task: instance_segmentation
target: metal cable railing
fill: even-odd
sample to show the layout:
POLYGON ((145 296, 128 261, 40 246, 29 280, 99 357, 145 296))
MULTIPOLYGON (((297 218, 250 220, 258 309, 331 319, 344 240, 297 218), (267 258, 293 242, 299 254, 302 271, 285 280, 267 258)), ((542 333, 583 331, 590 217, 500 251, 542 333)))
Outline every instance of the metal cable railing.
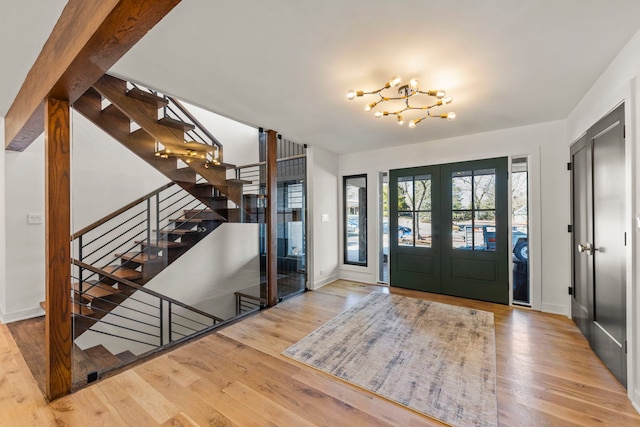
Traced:
POLYGON ((182 339, 222 323, 224 319, 215 316, 149 289, 129 280, 121 278, 78 260, 73 260, 74 266, 90 271, 102 277, 101 281, 90 284, 85 294, 90 297, 88 302, 81 302, 87 298, 77 297, 73 304, 90 311, 77 313, 74 317, 74 328, 81 328, 84 321, 93 323, 91 329, 85 330, 91 333, 108 335, 119 340, 133 342, 148 347, 148 350, 153 350, 182 339), (105 280, 117 281, 118 285, 116 289, 105 280), (111 309, 101 308, 106 304, 112 305, 111 309), (95 292, 96 287, 102 292, 95 292))
POLYGON ((241 315, 249 313, 255 311, 259 310, 267 306, 267 299, 248 294, 240 292, 235 292, 236 304, 236 315, 241 315))

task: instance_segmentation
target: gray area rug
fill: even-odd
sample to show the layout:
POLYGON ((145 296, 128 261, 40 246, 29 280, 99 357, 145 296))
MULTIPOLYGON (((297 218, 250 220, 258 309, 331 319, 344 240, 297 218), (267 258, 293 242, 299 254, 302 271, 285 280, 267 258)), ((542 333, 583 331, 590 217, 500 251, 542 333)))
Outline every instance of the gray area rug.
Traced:
POLYGON ((495 332, 492 313, 390 294, 374 292, 353 306, 284 351, 284 355, 453 426, 497 426, 495 332))

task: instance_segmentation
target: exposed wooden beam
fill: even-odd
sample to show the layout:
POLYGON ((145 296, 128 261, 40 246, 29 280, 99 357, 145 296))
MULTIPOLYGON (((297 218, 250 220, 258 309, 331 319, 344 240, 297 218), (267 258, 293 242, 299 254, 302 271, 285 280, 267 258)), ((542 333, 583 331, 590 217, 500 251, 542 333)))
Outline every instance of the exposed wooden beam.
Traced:
POLYGON ((277 304, 277 199, 277 133, 272 130, 267 130, 266 158, 266 183, 267 201, 266 218, 267 240, 267 294, 268 306, 273 306, 277 304))
POLYGON ((45 120, 44 113, 44 100, 49 97, 66 100, 73 103, 156 24, 180 2, 180 0, 69 0, 44 47, 27 76, 17 96, 5 117, 5 148, 21 152, 42 133, 45 120))
POLYGON ((71 391, 72 369, 71 357, 72 345, 70 302, 71 281, 70 252, 70 173, 70 106, 68 101, 49 98, 45 102, 44 114, 46 118, 45 129, 45 193, 46 261, 45 272, 47 309, 45 325, 46 347, 46 395, 49 401, 65 395, 71 391))

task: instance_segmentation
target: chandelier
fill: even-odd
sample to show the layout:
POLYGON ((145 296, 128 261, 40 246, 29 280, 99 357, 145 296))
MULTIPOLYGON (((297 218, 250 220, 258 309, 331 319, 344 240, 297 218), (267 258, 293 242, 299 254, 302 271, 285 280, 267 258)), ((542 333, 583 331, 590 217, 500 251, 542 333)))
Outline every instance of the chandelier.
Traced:
POLYGON ((352 90, 347 93, 347 98, 350 100, 366 95, 378 95, 380 99, 370 103, 365 106, 365 111, 372 111, 379 105, 389 101, 403 101, 404 106, 394 111, 377 110, 374 114, 376 118, 387 116, 395 116, 398 125, 403 125, 405 120, 402 114, 408 111, 419 110, 422 117, 410 120, 409 127, 413 128, 422 121, 428 118, 440 118, 450 120, 455 119, 456 115, 454 112, 435 114, 431 112, 432 108, 448 104, 452 102, 452 96, 446 96, 445 90, 434 90, 422 91, 419 87, 419 81, 413 77, 408 84, 400 86, 401 81, 400 77, 392 77, 383 87, 377 90, 369 92, 352 90), (410 99, 419 95, 425 95, 436 99, 428 105, 416 106, 410 104, 410 99), (397 87, 398 96, 390 96, 383 91, 397 87))

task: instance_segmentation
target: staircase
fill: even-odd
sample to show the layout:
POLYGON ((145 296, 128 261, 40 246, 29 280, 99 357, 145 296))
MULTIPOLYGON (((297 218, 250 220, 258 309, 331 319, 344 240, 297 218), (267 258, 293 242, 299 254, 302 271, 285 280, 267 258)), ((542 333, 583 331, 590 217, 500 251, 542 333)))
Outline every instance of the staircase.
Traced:
POLYGON ((223 146, 179 101, 105 74, 73 105, 74 109, 168 178, 171 182, 77 232, 73 236, 74 256, 79 259, 73 260, 72 311, 75 339, 117 308, 125 323, 143 315, 151 319, 141 327, 110 325, 125 330, 127 336, 138 334, 135 338, 117 337, 157 347, 223 321, 216 317, 144 288, 146 283, 225 222, 258 222, 257 194, 243 195, 243 186, 251 181, 227 177, 227 170, 235 167, 223 162, 223 146), (182 318, 182 324, 171 319, 172 313, 182 318), (133 296, 138 291, 144 301, 137 301, 133 296), (158 329, 149 331, 149 324, 158 329), (157 302, 148 303, 150 298, 157 302))

